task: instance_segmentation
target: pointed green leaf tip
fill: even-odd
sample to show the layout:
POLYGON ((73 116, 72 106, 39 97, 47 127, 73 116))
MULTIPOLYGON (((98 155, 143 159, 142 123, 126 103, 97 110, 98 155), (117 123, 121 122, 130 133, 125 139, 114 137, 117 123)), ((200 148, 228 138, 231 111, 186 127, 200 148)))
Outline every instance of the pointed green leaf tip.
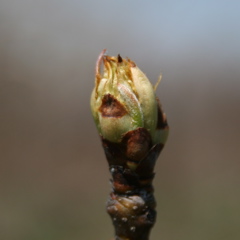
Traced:
POLYGON ((150 134, 154 144, 159 143, 159 136, 155 136, 160 131, 156 131, 158 114, 158 105, 155 94, 154 88, 145 75, 136 65, 134 62, 129 59, 122 59, 119 54, 116 58, 105 55, 106 50, 103 50, 99 56, 96 65, 95 87, 91 96, 91 109, 99 134, 104 138, 112 142, 121 142, 123 136, 128 132, 141 127, 146 129, 150 134), (103 70, 101 74, 100 67, 103 62, 103 70))

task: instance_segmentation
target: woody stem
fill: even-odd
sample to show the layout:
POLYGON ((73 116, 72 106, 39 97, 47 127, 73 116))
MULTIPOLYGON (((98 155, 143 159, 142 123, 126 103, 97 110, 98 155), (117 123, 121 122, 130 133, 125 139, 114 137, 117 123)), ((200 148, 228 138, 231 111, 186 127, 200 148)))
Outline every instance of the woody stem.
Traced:
POLYGON ((107 204, 107 212, 111 217, 115 230, 115 240, 148 240, 149 238, 150 231, 154 224, 156 219, 156 212, 155 210, 156 204, 153 193, 152 181, 154 177, 153 169, 154 165, 162 146, 158 144, 152 147, 147 156, 142 161, 141 167, 134 170, 130 169, 123 163, 129 162, 129 159, 123 159, 124 157, 121 150, 123 146, 122 144, 114 143, 108 141, 104 139, 102 139, 104 150, 109 163, 110 171, 112 177, 111 181, 112 185, 112 189, 107 204))

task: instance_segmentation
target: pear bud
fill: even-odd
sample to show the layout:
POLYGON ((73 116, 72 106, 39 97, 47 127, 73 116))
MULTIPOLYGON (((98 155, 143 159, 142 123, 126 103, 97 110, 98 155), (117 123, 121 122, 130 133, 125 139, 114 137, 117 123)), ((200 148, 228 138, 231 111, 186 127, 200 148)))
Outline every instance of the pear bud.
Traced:
POLYGON ((116 57, 105 56, 105 49, 99 56, 96 66, 96 70, 95 87, 92 93, 91 100, 91 108, 94 119, 100 135, 105 139, 112 142, 120 142, 125 134, 130 131, 140 128, 145 128, 149 133, 153 142, 160 137, 156 137, 156 132, 158 117, 158 105, 153 86, 143 72, 138 68, 134 62, 129 59, 122 59, 119 55, 116 57), (103 73, 100 73, 100 66, 103 62, 103 73))

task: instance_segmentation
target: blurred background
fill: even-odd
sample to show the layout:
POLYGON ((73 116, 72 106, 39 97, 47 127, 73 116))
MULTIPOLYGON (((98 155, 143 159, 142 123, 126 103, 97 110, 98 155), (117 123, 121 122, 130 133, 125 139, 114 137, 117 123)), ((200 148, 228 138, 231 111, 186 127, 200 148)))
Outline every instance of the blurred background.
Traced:
POLYGON ((107 47, 109 56, 120 53, 122 57, 128 57, 135 61, 151 80, 155 84, 161 71, 163 79, 157 91, 168 118, 171 130, 168 142, 158 161, 156 168, 155 191, 157 201, 158 220, 152 231, 151 240, 240 240, 240 234, 240 147, 239 143, 240 131, 240 1, 212 0, 193 1, 187 0, 180 1, 104 0, 100 1, 84 0, 21 0, 0 0, 0 220, 0 240, 48 240, 110 239, 113 235, 113 228, 110 219, 105 211, 105 203, 110 191, 108 167, 89 108, 89 98, 94 85, 94 71, 96 59, 101 50, 107 47))

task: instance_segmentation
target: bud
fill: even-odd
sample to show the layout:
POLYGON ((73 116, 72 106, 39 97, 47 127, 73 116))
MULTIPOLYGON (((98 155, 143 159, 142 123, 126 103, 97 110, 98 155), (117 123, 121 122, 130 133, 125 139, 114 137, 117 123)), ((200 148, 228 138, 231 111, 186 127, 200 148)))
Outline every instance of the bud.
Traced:
POLYGON ((154 177, 154 167, 157 159, 165 144, 168 133, 168 126, 165 115, 162 110, 159 101, 155 95, 155 89, 141 70, 137 67, 135 63, 129 59, 123 59, 119 56, 115 57, 106 56, 104 49, 97 60, 95 86, 91 96, 91 108, 94 119, 100 135, 112 178, 112 190, 107 205, 107 211, 111 217, 115 228, 115 239, 132 239, 145 240, 149 239, 149 233, 156 219, 156 204, 154 199, 152 182, 154 177), (103 71, 100 73, 100 66, 103 62, 103 71))
POLYGON ((92 93, 91 100, 91 108, 94 119, 100 135, 105 139, 111 142, 119 143, 127 132, 140 128, 145 128, 149 133, 154 144, 158 143, 166 140, 159 137, 159 131, 157 130, 158 114, 158 104, 153 87, 143 72, 138 68, 134 62, 129 59, 122 59, 119 55, 116 57, 105 56, 105 49, 100 55, 97 61, 96 68, 96 74, 95 87, 92 93), (100 66, 103 61, 103 74, 100 73, 100 66))

